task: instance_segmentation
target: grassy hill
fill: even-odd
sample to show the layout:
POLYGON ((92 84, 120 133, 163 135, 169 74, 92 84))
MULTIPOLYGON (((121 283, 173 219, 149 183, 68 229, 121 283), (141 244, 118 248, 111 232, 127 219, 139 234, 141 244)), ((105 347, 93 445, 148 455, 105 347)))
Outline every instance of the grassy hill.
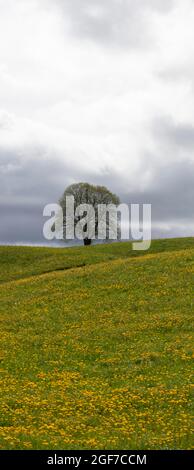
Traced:
POLYGON ((188 449, 192 448, 191 425, 192 329, 194 270, 194 238, 154 241, 149 252, 132 252, 130 243, 120 243, 90 247, 61 249, 14 247, 0 247, 0 312, 1 334, 0 371, 1 376, 0 411, 0 447, 4 449, 42 449, 47 448, 60 449, 135 449, 188 449))

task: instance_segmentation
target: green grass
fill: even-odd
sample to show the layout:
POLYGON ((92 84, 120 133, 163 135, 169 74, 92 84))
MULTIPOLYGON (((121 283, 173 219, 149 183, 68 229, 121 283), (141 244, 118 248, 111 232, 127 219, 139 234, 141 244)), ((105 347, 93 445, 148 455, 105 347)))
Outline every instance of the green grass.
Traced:
MULTIPOLYGON (((102 244, 94 246, 67 248, 51 248, 0 246, 0 283, 13 280, 20 279, 31 276, 52 272, 57 270, 61 270, 104 262, 111 261, 120 258, 146 256, 148 251, 132 251, 132 244, 128 242, 121 242, 123 243, 102 244)), ((153 240, 148 253, 156 253, 178 251, 185 249, 193 248, 194 242, 193 238, 153 240)))
POLYGON ((155 240, 149 252, 132 252, 130 243, 122 243, 79 248, 57 249, 17 247, 0 247, 1 272, 0 299, 1 345, 0 362, 1 382, 0 447, 4 449, 45 449, 115 449, 188 449, 192 448, 191 422, 192 338, 193 295, 194 275, 194 239, 155 240))

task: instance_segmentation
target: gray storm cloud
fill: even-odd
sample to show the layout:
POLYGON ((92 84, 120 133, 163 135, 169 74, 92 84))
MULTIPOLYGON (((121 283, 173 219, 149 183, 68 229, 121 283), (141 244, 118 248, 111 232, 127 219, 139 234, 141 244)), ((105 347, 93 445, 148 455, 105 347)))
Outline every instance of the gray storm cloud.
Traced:
POLYGON ((151 40, 151 36, 147 21, 151 10, 161 13, 167 13, 173 8, 174 0, 141 0, 108 0, 70 0, 56 0, 63 13, 65 18, 69 21, 69 25, 71 33, 95 41, 111 46, 128 46, 136 48, 148 46, 151 40))
MULTIPOLYGON (((0 241, 43 241, 42 233, 43 219, 42 214, 44 206, 48 203, 57 202, 64 189, 71 181, 84 181, 84 173, 72 171, 70 166, 52 161, 48 162, 40 162, 35 164, 33 160, 29 160, 24 166, 17 165, 8 170, 5 179, 5 173, 0 175, 0 187, 4 196, 1 200, 1 218, 0 241)), ((93 183, 106 185, 119 194, 122 200, 128 204, 135 203, 141 204, 145 203, 152 204, 153 234, 160 236, 176 234, 185 235, 190 235, 194 224, 194 187, 193 183, 194 173, 194 162, 189 161, 163 165, 159 161, 154 165, 154 158, 146 156, 147 164, 152 169, 152 179, 148 187, 143 191, 138 191, 138 177, 137 179, 137 191, 131 191, 129 186, 129 190, 123 193, 123 178, 118 179, 116 172, 110 170, 100 177, 93 172, 88 175, 88 180, 93 183)), ((10 155, 7 161, 7 168, 12 160, 10 155)))
POLYGON ((153 125, 153 133, 157 140, 161 141, 169 147, 175 146, 177 151, 179 149, 181 150, 188 151, 193 153, 194 149, 194 126, 189 123, 174 123, 172 118, 164 117, 159 119, 156 119, 153 125))

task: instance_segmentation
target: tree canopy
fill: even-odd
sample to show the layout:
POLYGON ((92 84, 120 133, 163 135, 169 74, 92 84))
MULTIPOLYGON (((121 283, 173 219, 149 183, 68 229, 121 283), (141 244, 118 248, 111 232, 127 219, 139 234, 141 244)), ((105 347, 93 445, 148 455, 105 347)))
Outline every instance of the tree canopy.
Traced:
MULTIPOLYGON (((99 205, 111 205, 118 206, 120 202, 119 197, 104 186, 94 185, 88 183, 84 183, 80 182, 80 183, 73 184, 67 187, 59 201, 60 205, 63 210, 63 218, 64 238, 66 238, 66 234, 68 226, 70 222, 67 212, 67 204, 66 204, 68 196, 73 196, 74 200, 74 225, 78 224, 81 220, 82 227, 85 234, 83 238, 85 246, 91 244, 91 239, 95 237, 97 234, 99 223, 99 205), (88 220, 94 215, 95 221, 95 227, 94 234, 88 233, 88 220), (90 206, 91 210, 89 214, 88 207, 84 212, 84 206, 83 209, 82 214, 76 212, 76 210, 80 205, 84 205, 90 206), (84 213, 88 212, 87 218, 83 219, 84 213)), ((111 223, 111 218, 109 214, 109 217, 106 217, 106 222, 107 234, 111 223)), ((107 238, 107 235, 104 237, 107 238)))

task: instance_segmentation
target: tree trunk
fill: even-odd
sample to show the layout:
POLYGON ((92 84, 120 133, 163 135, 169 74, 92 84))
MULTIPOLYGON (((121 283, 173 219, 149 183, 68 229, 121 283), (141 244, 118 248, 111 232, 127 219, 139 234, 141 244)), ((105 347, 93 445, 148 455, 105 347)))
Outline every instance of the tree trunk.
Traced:
POLYGON ((91 239, 88 239, 87 236, 84 240, 84 245, 86 246, 91 245, 91 239))

